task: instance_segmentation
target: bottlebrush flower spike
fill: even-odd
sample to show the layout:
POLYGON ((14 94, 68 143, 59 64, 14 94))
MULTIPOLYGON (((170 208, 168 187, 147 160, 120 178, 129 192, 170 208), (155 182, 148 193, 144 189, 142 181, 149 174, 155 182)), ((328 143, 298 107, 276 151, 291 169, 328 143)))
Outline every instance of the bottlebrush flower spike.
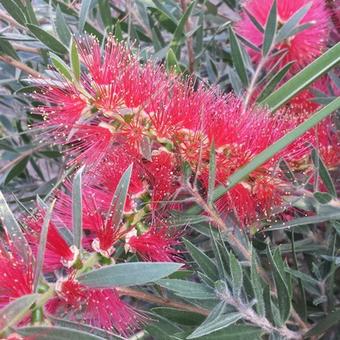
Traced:
POLYGON ((84 323, 107 330, 115 330, 124 336, 128 336, 140 326, 145 320, 145 318, 121 300, 116 289, 93 289, 80 284, 76 279, 73 272, 68 277, 59 279, 56 284, 56 290, 58 297, 51 300, 47 307, 50 312, 54 314, 62 313, 68 315, 72 320, 81 318, 84 323))
MULTIPOLYGON (((73 245, 69 245, 61 235, 53 222, 50 222, 48 229, 44 263, 43 270, 46 272, 52 272, 63 267, 70 268, 77 261, 79 254, 79 250, 73 245)), ((37 254, 40 238, 41 229, 43 224, 44 215, 41 211, 34 216, 25 217, 24 222, 28 229, 25 235, 31 246, 33 253, 37 254)))
POLYGON ((24 295, 33 293, 33 260, 30 255, 27 263, 21 258, 10 242, 6 242, 6 247, 2 245, 2 240, 0 240, 0 309, 2 308, 13 300, 24 295))
POLYGON ((135 229, 129 232, 126 236, 126 245, 125 249, 137 253, 144 261, 161 262, 181 262, 180 251, 175 248, 182 243, 179 242, 180 234, 175 231, 170 229, 166 226, 157 227, 152 225, 149 230, 138 236, 135 229))
MULTIPOLYGON (((278 22, 279 28, 289 20, 289 18, 301 8, 311 2, 311 7, 298 25, 311 24, 311 26, 289 37, 275 46, 277 50, 286 50, 287 53, 280 63, 280 68, 289 62, 293 61, 295 62, 290 70, 290 74, 295 74, 302 68, 313 61, 317 57, 322 54, 327 45, 330 15, 326 9, 324 0, 296 0, 292 1, 288 0, 277 0, 278 22)), ((256 46, 261 46, 265 35, 254 25, 244 10, 241 14, 241 20, 236 23, 236 32, 256 46)), ((245 0, 242 6, 264 27, 272 5, 274 0, 245 0)), ((257 63, 261 57, 261 54, 248 47, 248 52, 257 63)))

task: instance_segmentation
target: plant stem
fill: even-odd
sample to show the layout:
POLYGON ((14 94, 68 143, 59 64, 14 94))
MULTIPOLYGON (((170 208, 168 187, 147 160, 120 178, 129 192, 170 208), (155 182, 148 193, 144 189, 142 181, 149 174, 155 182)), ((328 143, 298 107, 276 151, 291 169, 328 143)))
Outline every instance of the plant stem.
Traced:
POLYGON ((12 66, 17 68, 30 75, 35 78, 41 78, 41 74, 32 68, 21 62, 13 58, 6 55, 1 55, 0 57, 0 61, 1 61, 12 66))
POLYGON ((122 287, 117 288, 117 289, 121 295, 129 296, 152 303, 175 308, 182 310, 196 313, 205 316, 209 315, 209 311, 203 308, 190 305, 177 301, 169 299, 162 298, 149 293, 148 293, 130 288, 122 287))

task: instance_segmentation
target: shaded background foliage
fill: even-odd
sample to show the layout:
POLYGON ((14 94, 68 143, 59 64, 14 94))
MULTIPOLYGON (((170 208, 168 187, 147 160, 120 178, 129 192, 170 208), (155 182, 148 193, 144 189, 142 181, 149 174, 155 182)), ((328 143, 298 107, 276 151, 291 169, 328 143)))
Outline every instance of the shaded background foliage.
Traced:
MULTIPOLYGON (((65 172, 65 163, 59 147, 45 143, 40 132, 29 127, 40 118, 31 114, 30 107, 39 105, 26 96, 36 88, 28 82, 28 76, 48 75, 51 71, 50 50, 69 63, 68 49, 72 34, 92 33, 103 43, 110 33, 138 51, 141 62, 151 59, 176 72, 191 76, 196 85, 218 86, 223 92, 233 91, 241 96, 248 82, 245 75, 254 75, 254 66, 243 47, 250 43, 235 37, 229 27, 239 19, 240 2, 235 0, 217 1, 162 1, 154 0, 118 1, 95 0, 75 1, 35 1, 1 0, 0 19, 0 112, 1 156, 0 187, 15 210, 23 204, 28 208, 38 195, 44 199, 73 169, 65 172)), ((198 337, 210 335, 209 339, 253 339, 260 337, 262 330, 244 324, 232 325, 239 319, 247 320, 238 312, 240 297, 245 309, 256 298, 256 310, 259 315, 264 315, 279 327, 287 321, 291 299, 301 321, 315 322, 314 335, 335 340, 337 331, 336 325, 340 319, 339 300, 339 222, 340 214, 339 201, 336 197, 339 182, 338 169, 328 172, 314 149, 315 177, 326 184, 327 193, 320 193, 317 179, 313 185, 304 178, 293 178, 293 182, 308 193, 295 204, 301 212, 291 222, 272 224, 272 231, 254 231, 251 240, 257 254, 253 263, 239 261, 226 245, 224 237, 203 223, 194 223, 185 243, 188 252, 185 256, 198 272, 195 285, 183 280, 190 272, 159 281, 159 287, 170 290, 169 294, 211 312, 203 325, 199 326, 205 318, 198 313, 184 311, 180 312, 172 307, 158 307, 153 309, 153 317, 159 321, 146 327, 147 333, 157 339, 182 339, 189 335, 198 337), (275 288, 284 295, 271 299, 267 286, 257 274, 257 261, 262 262, 264 269, 276 267, 275 288), (304 209, 316 212, 313 216, 305 216, 304 209), (284 264, 280 253, 289 265, 284 264), (212 286, 217 290, 217 300, 212 286), (270 309, 273 315, 267 316, 270 309)), ((315 93, 315 102, 328 104, 335 97, 315 93)), ((238 239, 249 249, 249 239, 239 230, 238 239)), ((329 74, 331 80, 337 86, 339 82, 333 69, 329 74)), ((329 46, 337 42, 338 36, 333 32, 329 46)), ((273 332, 269 338, 278 340, 281 336, 273 332)), ((267 75, 264 83, 268 84, 274 73, 267 75)), ((283 161, 280 166, 290 175, 283 161)), ((184 218, 177 225, 187 225, 184 218)), ((332 1, 329 6, 336 6, 332 1)))

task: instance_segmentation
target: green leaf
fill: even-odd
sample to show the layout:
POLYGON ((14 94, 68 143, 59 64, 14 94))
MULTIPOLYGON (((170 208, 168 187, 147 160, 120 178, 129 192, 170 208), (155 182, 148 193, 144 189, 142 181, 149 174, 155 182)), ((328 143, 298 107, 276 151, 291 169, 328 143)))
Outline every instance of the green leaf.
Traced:
POLYGON ((317 201, 322 204, 326 204, 330 202, 333 198, 329 193, 323 192, 316 192, 313 194, 317 201))
POLYGON ((277 86, 287 73, 292 65, 296 62, 293 61, 287 64, 275 74, 273 76, 267 83, 265 87, 257 99, 257 102, 261 102, 273 92, 276 86, 277 86))
POLYGON ((269 96, 263 101, 260 103, 263 105, 267 105, 272 111, 276 110, 292 98, 298 93, 312 83, 318 78, 327 72, 336 65, 340 62, 340 43, 338 43, 327 51, 313 62, 306 67, 289 80, 276 91, 269 96))
POLYGON ((83 230, 82 223, 82 177, 84 166, 77 171, 73 180, 72 195, 72 218, 73 224, 72 223, 73 230, 74 240, 74 244, 80 251, 82 242, 82 228, 83 230))
POLYGON ((272 267, 274 279, 276 287, 278 299, 278 303, 280 315, 280 324, 283 325, 289 317, 290 313, 291 305, 291 299, 285 273, 282 273, 281 263, 274 257, 271 252, 269 246, 267 249, 267 255, 272 267))
POLYGON ((110 219, 113 225, 118 226, 122 219, 127 196, 131 177, 132 173, 133 165, 132 163, 125 171, 122 176, 117 186, 110 205, 110 209, 107 215, 107 219, 110 219))
POLYGON ((228 311, 228 308, 224 302, 221 302, 212 310, 206 320, 192 333, 186 339, 192 339, 201 337, 228 327, 242 318, 242 314, 237 312, 232 312, 228 311))
POLYGON ((82 331, 85 332, 90 333, 93 335, 101 337, 102 339, 119 340, 126 340, 126 338, 124 338, 111 332, 103 330, 103 329, 95 327, 91 325, 87 325, 83 323, 80 323, 72 321, 66 319, 58 318, 50 314, 49 313, 48 318, 51 322, 52 321, 54 326, 58 326, 78 331, 82 331))
POLYGON ((64 45, 67 46, 69 45, 71 38, 71 33, 68 27, 63 14, 60 9, 60 8, 59 4, 56 8, 56 13, 55 28, 58 35, 58 36, 64 45))
POLYGON ((300 124, 297 128, 288 133, 276 142, 260 153, 250 162, 243 167, 236 171, 233 175, 229 177, 228 182, 228 187, 220 186, 214 191, 214 201, 215 201, 222 196, 240 181, 263 164, 270 159, 277 153, 293 142, 295 140, 301 136, 307 131, 318 123, 323 119, 336 110, 340 107, 340 98, 337 98, 329 104, 317 112, 312 116, 304 122, 300 124))
POLYGON ((103 338, 86 332, 69 328, 52 326, 33 326, 31 327, 27 327, 17 328, 16 332, 26 337, 33 338, 36 340, 62 340, 66 339, 83 340, 100 340, 103 338))
POLYGON ((0 217, 7 232, 9 236, 15 247, 26 263, 29 259, 29 254, 31 254, 31 250, 29 246, 25 237, 24 236, 20 226, 14 216, 7 204, 7 203, 1 191, 0 192, 0 217))
POLYGON ((84 28, 86 21, 86 20, 88 17, 89 12, 92 2, 92 0, 84 0, 81 2, 81 6, 79 15, 79 19, 78 28, 79 32, 82 32, 84 28))
POLYGON ((13 18, 14 19, 20 24, 24 26, 26 25, 26 20, 27 22, 26 16, 23 10, 17 5, 15 1, 11 0, 1 0, 1 4, 13 18))
POLYGON ((173 308, 159 307, 157 307, 152 309, 152 311, 161 316, 173 322, 184 325, 193 326, 199 324, 204 321, 204 316, 201 315, 196 313, 192 312, 185 311, 173 308))
POLYGON ((181 71, 178 61, 174 52, 171 47, 169 49, 166 56, 166 68, 168 72, 171 72, 180 73, 181 71))
POLYGON ((319 214, 321 215, 303 217, 294 219, 294 220, 289 221, 280 223, 276 223, 270 226, 269 227, 266 231, 270 231, 287 229, 290 228, 295 227, 312 224, 322 223, 327 221, 331 221, 335 220, 340 219, 340 211, 336 209, 325 212, 319 214))
POLYGON ((49 48, 55 52, 59 54, 66 54, 67 52, 67 48, 53 36, 43 29, 35 25, 30 24, 26 24, 29 29, 34 35, 34 36, 49 48))
POLYGON ((275 42, 277 44, 281 42, 291 36, 292 32, 307 13, 311 7, 313 2, 309 2, 304 6, 298 9, 283 25, 280 29, 276 37, 275 42))
POLYGON ((43 265, 45 256, 45 252, 48 232, 51 217, 55 201, 52 201, 45 215, 41 229, 40 236, 39 245, 37 253, 35 267, 33 285, 33 292, 37 292, 38 283, 39 281, 43 265))
POLYGON ((189 18, 194 7, 196 6, 197 0, 193 0, 187 8, 185 12, 180 19, 178 23, 171 42, 170 47, 174 52, 177 58, 181 57, 180 56, 180 51, 181 39, 185 30, 185 25, 189 18))
POLYGON ((337 197, 336 189, 332 179, 326 166, 323 161, 320 157, 318 152, 315 148, 312 151, 312 159, 314 166, 318 169, 319 175, 321 178, 328 191, 333 197, 337 197))
POLYGON ((213 200, 213 192, 215 187, 216 175, 216 161, 215 146, 213 141, 212 143, 210 152, 209 171, 208 187, 207 200, 207 204, 210 206, 212 206, 213 200))
POLYGON ((328 314, 325 318, 320 321, 304 335, 304 338, 308 338, 314 336, 320 335, 326 332, 327 330, 336 325, 339 324, 340 320, 340 309, 338 309, 328 314))
POLYGON ((7 55, 17 60, 21 60, 20 59, 12 45, 3 37, 0 36, 0 55, 7 55))
POLYGON ((185 245, 191 256, 197 264, 200 267, 198 268, 204 272, 211 280, 216 281, 219 279, 218 271, 215 264, 212 259, 207 256, 204 252, 189 241, 185 239, 183 239, 183 241, 185 245))
POLYGON ((235 297, 239 297, 241 292, 241 289, 243 285, 243 273, 242 268, 239 262, 233 253, 231 251, 229 258, 230 271, 232 280, 232 286, 233 294, 235 297))
POLYGON ((261 335, 263 332, 261 329, 251 326, 243 324, 239 324, 241 325, 231 325, 218 331, 211 333, 203 338, 201 339, 212 340, 260 340, 262 339, 261 335))
POLYGON ((60 74, 66 78, 67 80, 72 81, 72 76, 71 71, 67 64, 59 57, 55 54, 51 52, 50 53, 50 58, 53 65, 59 73, 60 74))
POLYGON ((265 26, 264 39, 262 49, 263 56, 266 56, 270 51, 272 47, 277 27, 277 2, 278 1, 274 0, 267 19, 265 26))
POLYGON ((263 27, 251 13, 247 10, 246 6, 244 6, 243 9, 251 21, 258 30, 260 33, 264 33, 265 32, 263 27))
POLYGON ((79 282, 90 287, 94 287, 103 288, 138 285, 142 285, 147 283, 154 282, 173 273, 179 269, 183 264, 167 262, 148 263, 138 262, 134 263, 123 263, 106 266, 99 269, 82 274, 78 278, 79 282))
POLYGON ((8 173, 5 179, 5 185, 6 185, 12 180, 22 174, 25 170, 28 162, 30 158, 31 157, 27 156, 14 165, 8 173))
POLYGON ((116 38, 117 42, 119 42, 123 41, 123 36, 120 23, 119 22, 118 20, 115 25, 115 40, 116 38))
POLYGON ((203 284, 198 283, 190 281, 175 279, 163 279, 157 281, 157 284, 163 287, 175 292, 176 295, 182 297, 192 299, 203 300, 207 300, 214 299, 215 295, 214 291, 203 284))
POLYGON ((256 301, 256 309, 257 313, 261 316, 265 316, 265 305, 263 297, 263 287, 261 281, 261 279, 258 272, 258 264, 256 260, 256 253, 254 248, 252 248, 251 270, 251 282, 254 294, 256 301))
POLYGON ((25 314, 29 311, 31 307, 36 301, 39 295, 37 294, 32 294, 28 295, 25 295, 18 298, 9 303, 5 307, 0 310, 0 334, 9 328, 13 326, 23 318, 25 314))
POLYGON ((241 50, 241 47, 237 38, 231 26, 229 26, 229 35, 231 51, 232 60, 237 72, 241 80, 243 85, 246 87, 248 84, 248 77, 245 64, 244 56, 241 50))
POLYGON ((105 28, 107 29, 111 29, 112 25, 111 8, 110 8, 108 0, 102 0, 98 2, 100 15, 105 28))

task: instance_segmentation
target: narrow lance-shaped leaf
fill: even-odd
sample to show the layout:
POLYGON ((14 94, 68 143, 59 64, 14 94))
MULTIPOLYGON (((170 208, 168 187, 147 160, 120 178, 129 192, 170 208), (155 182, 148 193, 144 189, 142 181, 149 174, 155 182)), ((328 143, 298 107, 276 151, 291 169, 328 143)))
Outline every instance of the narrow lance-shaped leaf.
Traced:
POLYGON ((239 262, 233 253, 231 251, 229 258, 230 271, 232 280, 232 285, 233 295, 237 297, 239 297, 241 292, 241 290, 243 283, 243 275, 242 268, 239 262))
POLYGON ((206 320, 192 333, 186 339, 192 339, 199 338, 222 329, 224 329, 233 324, 242 318, 242 314, 237 312, 229 312, 227 306, 223 301, 217 305, 215 307, 210 313, 206 320))
POLYGON ((99 340, 103 338, 87 332, 80 330, 73 329, 64 327, 48 326, 32 326, 30 327, 22 327, 17 330, 18 333, 28 338, 33 338, 39 340, 57 340, 66 339, 87 340, 99 340))
POLYGON ((92 0, 83 0, 81 3, 81 5, 79 17, 79 23, 78 28, 80 32, 83 31, 86 21, 86 20, 88 17, 89 11, 91 6, 92 0))
POLYGON ((24 236, 19 224, 18 223, 10 209, 1 191, 0 192, 0 217, 2 220, 5 228, 11 240, 21 256, 27 263, 31 250, 25 237, 24 236))
POLYGON ((263 55, 266 56, 270 51, 272 47, 277 27, 277 2, 278 1, 274 0, 267 19, 265 27, 264 38, 262 50, 263 55))
POLYGON ((131 177, 132 173, 133 165, 132 163, 123 174, 117 186, 110 206, 110 210, 107 217, 112 219, 113 226, 114 225, 118 226, 121 221, 123 214, 129 187, 131 177))
POLYGON ((123 263, 106 266, 83 274, 78 277, 78 281, 85 285, 92 287, 104 288, 119 287, 138 285, 142 285, 147 283, 154 282, 175 272, 182 266, 182 264, 169 262, 146 263, 142 262, 138 262, 134 263, 130 262, 131 263, 123 263))
POLYGON ((248 11, 246 7, 243 7, 243 9, 256 28, 257 28, 259 32, 264 33, 264 29, 263 27, 253 15, 248 11))
POLYGON ((336 98, 329 104, 317 112, 307 120, 266 149, 256 156, 253 160, 230 176, 228 180, 228 187, 219 186, 214 192, 214 201, 221 197, 241 180, 271 158, 277 153, 293 142, 295 140, 301 136, 307 131, 318 123, 323 119, 336 110, 340 107, 340 98, 336 98))
POLYGON ((209 180, 208 185, 207 202, 210 207, 211 206, 213 202, 213 192, 215 187, 216 173, 216 161, 215 146, 213 141, 212 143, 210 153, 209 172, 209 180))
POLYGON ((170 44, 170 49, 171 47, 174 52, 177 58, 181 57, 180 56, 180 41, 184 31, 185 25, 189 18, 193 9, 197 2, 197 0, 191 2, 191 3, 187 8, 185 12, 180 19, 177 26, 173 36, 173 38, 170 44))
POLYGON ((79 250, 81 249, 82 233, 82 174, 85 167, 81 167, 77 172, 75 176, 73 181, 72 196, 72 212, 73 226, 74 244, 79 250))
POLYGON ((74 40, 75 39, 71 39, 70 50, 70 56, 71 66, 73 74, 75 80, 78 81, 80 80, 80 76, 81 72, 80 61, 77 46, 74 40))
POLYGON ((67 48, 53 36, 43 29, 35 25, 30 24, 26 24, 29 29, 34 35, 34 36, 49 48, 55 52, 59 54, 66 54, 67 52, 67 48))
POLYGON ((185 239, 183 241, 185 245, 191 256, 198 265, 200 270, 202 270, 211 280, 216 281, 219 279, 218 271, 215 264, 212 259, 207 256, 204 252, 189 241, 185 239))
POLYGON ((59 73, 67 79, 67 80, 72 81, 72 77, 70 69, 64 61, 59 57, 55 54, 51 52, 50 54, 50 58, 53 65, 59 73))
POLYGON ((11 0, 2 0, 1 3, 1 4, 14 19, 20 24, 24 26, 25 26, 27 19, 26 21, 26 16, 22 8, 19 7, 15 1, 11 0))
POLYGON ((267 253, 269 261, 270 261, 273 272, 274 279, 277 291, 278 303, 280 315, 280 321, 281 325, 285 323, 288 318, 290 314, 291 304, 291 297, 289 293, 289 290, 286 279, 282 274, 279 265, 275 260, 268 246, 267 253))
POLYGON ((328 191, 333 197, 337 197, 335 186, 327 168, 323 161, 320 157, 316 149, 312 149, 312 159, 315 167, 318 168, 319 174, 322 180, 328 191))
POLYGON ((291 16, 283 25, 278 32, 275 42, 278 43, 286 39, 290 36, 292 32, 307 13, 311 7, 312 6, 312 2, 308 2, 305 6, 302 7, 291 16))
POLYGON ((317 324, 308 331, 305 335, 306 338, 320 335, 324 333, 332 327, 339 324, 340 320, 340 311, 339 309, 330 313, 324 318, 320 320, 317 324))
POLYGON ((260 104, 267 106, 274 112, 276 110, 292 98, 298 93, 312 83, 318 78, 327 72, 336 65, 340 62, 340 43, 338 43, 322 55, 294 76, 283 85, 276 91, 269 96, 263 101, 260 104))
POLYGON ((265 87, 257 99, 258 102, 260 102, 270 95, 270 93, 272 93, 276 86, 277 86, 287 73, 291 67, 295 62, 294 61, 289 63, 288 63, 281 69, 275 74, 273 76, 267 83, 265 87))
POLYGON ((231 54, 233 62, 234 65, 243 85, 246 86, 248 85, 248 77, 246 69, 244 57, 238 40, 232 28, 229 25, 229 35, 231 50, 231 54))
POLYGON ((253 247, 252 249, 251 271, 251 282, 254 294, 256 301, 256 309, 257 313, 261 316, 265 316, 265 305, 263 295, 263 288, 261 283, 261 279, 258 272, 258 265, 256 259, 256 253, 253 247))
POLYGON ((166 56, 166 68, 168 72, 171 72, 180 73, 181 71, 178 61, 174 52, 171 47, 169 49, 166 56))
POLYGON ((20 321, 29 310, 36 301, 39 295, 37 294, 31 294, 29 295, 25 295, 18 298, 13 301, 0 310, 0 334, 20 321))
POLYGON ((58 35, 58 36, 62 42, 64 44, 67 46, 69 45, 71 38, 71 34, 66 22, 63 14, 60 9, 59 4, 56 9, 55 29, 58 35))
POLYGON ((55 199, 50 205, 45 215, 43 222, 42 228, 41 228, 39 245, 35 266, 33 285, 33 288, 34 292, 37 292, 38 284, 42 269, 45 255, 46 244, 47 240, 48 231, 53 209, 55 203, 55 199))

